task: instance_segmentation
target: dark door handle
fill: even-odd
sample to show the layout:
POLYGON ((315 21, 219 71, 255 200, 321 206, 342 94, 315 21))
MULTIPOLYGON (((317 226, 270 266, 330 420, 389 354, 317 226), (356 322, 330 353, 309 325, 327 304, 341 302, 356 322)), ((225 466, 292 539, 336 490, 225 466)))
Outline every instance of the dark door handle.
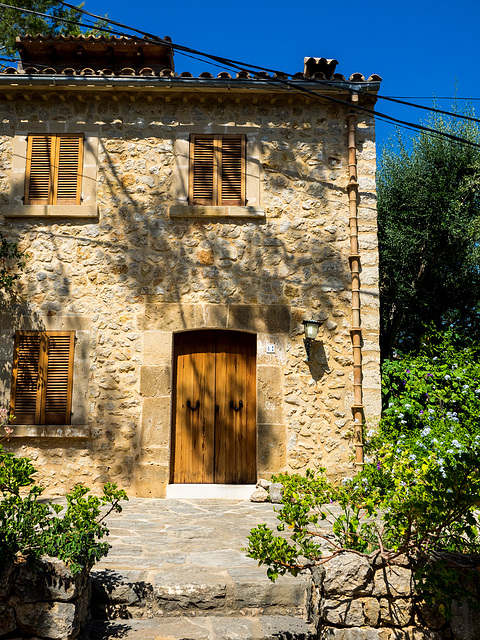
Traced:
POLYGON ((241 410, 243 407, 243 403, 240 399, 239 404, 239 406, 238 407, 234 406, 234 404, 233 400, 231 401, 230 402, 230 408, 237 412, 241 410))
POLYGON ((197 399, 195 407, 192 407, 190 400, 187 400, 187 406, 191 411, 195 411, 199 409, 200 405, 200 401, 198 400, 197 399))

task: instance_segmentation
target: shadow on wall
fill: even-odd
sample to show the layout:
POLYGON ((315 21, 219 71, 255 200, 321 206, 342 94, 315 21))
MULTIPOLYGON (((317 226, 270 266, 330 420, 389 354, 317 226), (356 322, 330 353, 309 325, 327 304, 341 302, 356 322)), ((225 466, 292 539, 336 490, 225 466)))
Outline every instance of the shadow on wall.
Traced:
MULTIPOLYGON (((24 250, 31 251, 36 258, 28 267, 20 297, 2 303, 1 316, 9 333, 22 327, 44 329, 44 317, 63 316, 74 318, 91 318, 88 394, 93 439, 88 443, 74 445, 92 455, 92 477, 99 482, 131 478, 135 466, 140 460, 140 399, 138 383, 142 347, 141 330, 180 331, 196 324, 191 314, 200 313, 209 304, 209 326, 224 327, 224 305, 229 305, 239 330, 254 306, 264 307, 261 331, 275 334, 279 320, 273 305, 287 305, 291 309, 290 338, 302 334, 301 319, 307 314, 326 320, 339 299, 347 305, 350 276, 346 255, 339 252, 336 241, 348 252, 348 207, 345 190, 333 181, 339 176, 338 165, 346 167, 346 142, 344 158, 334 158, 327 172, 319 166, 306 176, 304 161, 298 161, 287 129, 277 128, 270 135, 275 138, 269 148, 263 151, 263 192, 270 194, 265 220, 234 219, 169 219, 168 212, 173 190, 174 159, 173 150, 174 133, 167 132, 160 143, 152 130, 147 132, 132 125, 104 125, 104 138, 116 138, 109 150, 101 144, 97 197, 100 214, 99 221, 70 221, 49 227, 39 220, 17 220, 15 229, 24 250), (342 199, 337 212, 347 211, 345 220, 326 224, 324 209, 335 198, 342 199), (172 317, 158 315, 163 305, 176 305, 172 317), (288 218, 282 212, 287 208, 291 213, 288 218)), ((314 343, 309 371, 316 382, 329 370, 326 352, 321 341, 314 343)), ((9 387, 12 347, 2 351, 0 378, 9 387)), ((88 104, 83 117, 92 122, 98 118, 95 105, 88 104)), ((39 439, 32 444, 47 451, 52 442, 39 439)), ((322 145, 313 132, 303 137, 313 145, 322 145)))

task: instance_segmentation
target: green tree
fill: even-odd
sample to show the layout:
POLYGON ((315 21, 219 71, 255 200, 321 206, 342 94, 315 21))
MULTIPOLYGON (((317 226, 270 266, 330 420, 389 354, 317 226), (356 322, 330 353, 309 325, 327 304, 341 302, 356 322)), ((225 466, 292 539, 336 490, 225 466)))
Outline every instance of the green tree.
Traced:
MULTIPOLYGON (((61 3, 54 0, 10 0, 5 3, 15 7, 46 14, 47 18, 13 8, 0 7, 0 56, 17 57, 15 42, 16 36, 29 34, 34 35, 40 34, 69 35, 78 35, 82 33, 96 33, 96 28, 101 27, 102 23, 95 24, 94 28, 87 29, 82 24, 82 14, 74 9, 64 7, 61 3), (62 22, 59 18, 71 20, 74 24, 62 22)), ((83 2, 79 7, 83 6, 83 2)))
MULTIPOLYGON (((380 263, 381 329, 382 358, 389 358, 395 345, 399 343, 405 348, 416 347, 426 325, 433 323, 438 329, 453 324, 467 333, 479 332, 480 318, 478 303, 480 299, 479 244, 480 218, 480 149, 443 137, 421 132, 408 146, 398 133, 396 144, 392 143, 383 152, 377 177, 380 263)), ((458 119, 450 119, 435 115, 427 123, 429 127, 480 144, 480 133, 476 123, 458 119)))

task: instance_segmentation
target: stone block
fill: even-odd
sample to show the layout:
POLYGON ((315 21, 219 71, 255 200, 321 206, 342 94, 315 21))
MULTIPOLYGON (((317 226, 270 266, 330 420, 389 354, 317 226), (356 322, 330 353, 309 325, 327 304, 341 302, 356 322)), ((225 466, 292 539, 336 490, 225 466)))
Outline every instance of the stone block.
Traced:
POLYGON ((76 615, 76 608, 74 604, 70 602, 56 602, 26 603, 17 598, 13 603, 18 626, 22 632, 55 640, 64 640, 72 635, 77 626, 76 615))
POLYGON ((289 333, 290 329, 290 308, 286 305, 229 305, 228 314, 227 328, 262 333, 289 333))
POLYGON ((0 603, 0 636, 3 636, 13 631, 17 628, 17 624, 15 619, 14 610, 9 604, 5 603, 0 603))
POLYGON ((380 613, 381 623, 384 625, 392 625, 402 627, 408 626, 410 623, 412 618, 413 606, 410 599, 395 598, 394 599, 380 598, 380 613))
POLYGON ((343 595, 347 596, 364 595, 370 595, 372 591, 372 585, 371 580, 373 572, 367 560, 364 558, 351 553, 346 553, 335 557, 325 564, 317 574, 321 579, 326 597, 333 595, 343 595))
POLYGON ((451 613, 452 615, 450 624, 455 640, 478 640, 480 637, 480 617, 477 610, 466 600, 459 601, 455 600, 452 603, 451 613))
POLYGON ((166 365, 162 366, 144 366, 140 367, 140 392, 143 397, 155 397, 170 396, 171 390, 171 367, 166 365))
POLYGON ((445 622, 445 618, 439 610, 438 605, 432 604, 428 604, 425 602, 420 602, 418 605, 419 612, 424 623, 431 629, 440 629, 444 626, 445 622))
POLYGON ((283 380, 282 369, 277 366, 259 365, 257 368, 257 390, 258 412, 258 423, 283 423, 283 380))
MULTIPOLYGON (((168 464, 163 464, 151 462, 147 463, 142 462, 137 466, 133 486, 137 497, 152 498, 164 498, 166 495, 166 488, 169 478, 169 468, 168 464)), ((168 450, 165 450, 165 455, 168 455, 168 450)))
POLYGON ((155 330, 170 331, 174 332, 183 330, 200 328, 204 326, 204 322, 203 305, 199 304, 156 303, 147 303, 145 307, 145 312, 144 329, 147 331, 155 330))
POLYGON ((144 448, 153 445, 164 447, 168 447, 170 443, 170 408, 171 402, 169 397, 155 397, 153 398, 145 398, 143 404, 142 418, 141 445, 144 448))
POLYGON ((377 599, 373 598, 357 598, 353 599, 345 598, 339 598, 335 599, 325 599, 322 603, 321 612, 322 620, 329 624, 334 624, 340 626, 353 627, 376 626, 378 622, 380 613, 380 606, 377 599))
POLYGON ((277 473, 283 470, 286 460, 286 445, 285 441, 286 435, 286 429, 284 424, 259 424, 257 428, 257 447, 258 473, 264 475, 264 471, 277 473))
POLYGON ((15 582, 18 571, 18 565, 15 565, 11 562, 3 562, 0 566, 0 598, 4 598, 10 594, 13 586, 15 582))
POLYGON ((257 487, 250 497, 250 501, 256 503, 260 503, 267 502, 269 498, 269 492, 265 489, 261 487, 257 487))
POLYGON ((219 304, 205 304, 204 307, 204 321, 202 326, 209 328, 214 328, 225 329, 227 326, 227 319, 228 309, 227 305, 219 304))
POLYGON ((172 333, 165 331, 144 331, 144 346, 143 365, 160 365, 171 364, 172 356, 172 333))
POLYGON ((282 502, 283 494, 283 484, 278 482, 270 484, 269 491, 270 502, 275 504, 279 504, 282 502))
POLYGON ((393 566, 385 566, 375 571, 374 582, 373 595, 377 597, 387 596, 390 597, 409 597, 412 592, 412 571, 404 567, 391 565, 393 566))

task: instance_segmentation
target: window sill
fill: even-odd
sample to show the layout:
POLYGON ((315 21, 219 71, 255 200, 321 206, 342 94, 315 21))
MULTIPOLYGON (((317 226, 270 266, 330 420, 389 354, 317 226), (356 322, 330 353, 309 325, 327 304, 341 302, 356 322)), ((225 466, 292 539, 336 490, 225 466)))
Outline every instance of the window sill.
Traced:
POLYGON ((170 217, 203 218, 248 218, 261 219, 265 217, 265 213, 264 209, 251 206, 213 206, 191 205, 172 205, 170 208, 170 217))
POLYGON ((5 205, 0 207, 0 214, 6 217, 25 218, 94 218, 98 217, 98 212, 97 205, 27 205, 15 204, 13 205, 5 205))
POLYGON ((89 425, 30 425, 12 424, 13 433, 8 437, 12 438, 77 438, 82 439, 89 438, 91 434, 89 425))

